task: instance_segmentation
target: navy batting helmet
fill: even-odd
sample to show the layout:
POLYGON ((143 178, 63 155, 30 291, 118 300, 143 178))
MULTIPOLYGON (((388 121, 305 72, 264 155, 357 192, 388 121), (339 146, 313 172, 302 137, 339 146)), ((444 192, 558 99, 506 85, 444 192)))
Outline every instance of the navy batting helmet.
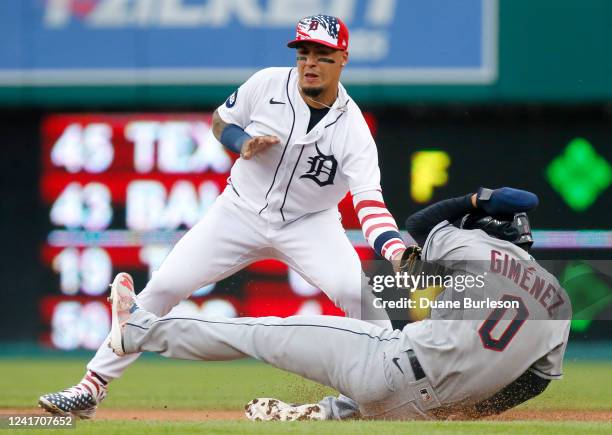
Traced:
POLYGON ((530 223, 527 214, 523 212, 508 216, 492 216, 484 214, 472 213, 465 215, 460 222, 459 227, 463 229, 480 229, 486 232, 490 236, 513 243, 528 251, 532 246, 533 240, 530 223))

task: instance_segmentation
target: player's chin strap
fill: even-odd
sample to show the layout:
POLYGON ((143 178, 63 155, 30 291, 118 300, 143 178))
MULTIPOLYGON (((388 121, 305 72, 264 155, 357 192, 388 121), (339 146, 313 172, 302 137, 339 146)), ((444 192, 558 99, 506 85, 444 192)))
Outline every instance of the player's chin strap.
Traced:
POLYGON ((344 104, 340 106, 336 107, 329 106, 308 96, 298 84, 298 87, 301 92, 301 94, 305 96, 307 99, 316 104, 322 105, 323 106, 331 110, 336 110, 345 113, 348 111, 348 101, 344 104))

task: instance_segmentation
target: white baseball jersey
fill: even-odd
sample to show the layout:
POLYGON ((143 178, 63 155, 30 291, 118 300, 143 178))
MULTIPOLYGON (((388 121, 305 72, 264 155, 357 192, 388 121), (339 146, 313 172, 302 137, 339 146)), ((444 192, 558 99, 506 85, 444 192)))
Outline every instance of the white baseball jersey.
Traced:
POLYGON ((570 300, 555 277, 545 270, 525 251, 512 243, 491 237, 481 230, 461 230, 445 221, 432 229, 425 243, 422 255, 424 260, 450 262, 473 274, 484 276, 484 286, 467 289, 462 293, 447 288, 437 300, 460 300, 467 297, 476 300, 521 300, 522 318, 516 317, 514 309, 496 311, 505 314, 497 321, 494 309, 482 309, 478 315, 462 320, 455 320, 457 314, 465 316, 466 311, 452 311, 432 308, 431 318, 411 324, 404 328, 425 371, 442 403, 474 403, 486 398, 510 383, 528 369, 544 379, 560 379, 562 375, 562 361, 568 339, 571 315, 570 300))
POLYGON ((269 222, 283 224, 291 222, 305 215, 334 207, 341 201, 349 190, 354 195, 368 191, 380 190, 380 175, 376 145, 359 108, 350 98, 343 86, 339 84, 338 97, 326 116, 307 134, 310 117, 310 110, 299 93, 297 72, 296 68, 269 68, 257 72, 218 108, 218 113, 225 123, 238 125, 253 137, 267 135, 277 136, 281 142, 248 160, 240 159, 235 163, 231 171, 231 183, 243 202, 269 222))

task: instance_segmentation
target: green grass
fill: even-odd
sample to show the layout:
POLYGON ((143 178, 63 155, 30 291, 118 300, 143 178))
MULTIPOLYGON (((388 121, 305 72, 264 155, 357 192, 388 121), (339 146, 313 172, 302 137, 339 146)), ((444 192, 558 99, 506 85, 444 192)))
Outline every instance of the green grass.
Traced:
MULTIPOLYGON (((251 398, 265 396, 278 396, 294 402, 314 400, 334 391, 299 377, 250 360, 231 363, 176 361, 159 358, 139 361, 129 368, 123 377, 112 383, 109 395, 103 406, 110 408, 152 408, 207 409, 240 410, 251 398)), ((38 398, 41 394, 60 390, 79 381, 84 371, 86 360, 61 359, 40 360, 34 359, 0 359, 0 407, 26 408, 36 404, 38 398)))
MULTIPOLYGON (((154 434, 237 434, 248 433, 253 435, 296 434, 370 435, 374 434, 423 435, 452 434, 456 435, 491 434, 532 434, 536 435, 591 434, 611 434, 612 428, 611 424, 566 422, 562 423, 536 422, 378 422, 367 421, 333 422, 256 423, 248 422, 206 422, 202 423, 184 422, 161 423, 157 422, 118 422, 114 421, 96 422, 84 422, 79 421, 76 426, 77 432, 106 435, 119 434, 135 434, 139 433, 154 434)), ((64 434, 72 432, 45 430, 44 434, 57 433, 64 434)))
MULTIPOLYGON (((108 408, 201 409, 240 410, 249 399, 256 397, 276 397, 293 402, 314 401, 333 391, 313 383, 253 361, 244 361, 228 363, 205 363, 167 360, 159 358, 147 358, 139 361, 130 368, 123 377, 112 384, 109 396, 103 406, 108 408)), ((612 423, 562 422, 331 422, 285 424, 231 421, 185 422, 103 421, 83 422, 78 421, 77 432, 109 435, 116 433, 208 433, 230 434, 247 432, 251 434, 302 433, 328 433, 352 435, 379 433, 457 434, 488 433, 498 434, 510 433, 557 434, 572 433, 612 433, 612 423)), ((38 359, 5 358, 0 360, 0 408, 34 408, 40 394, 60 390, 80 380, 86 360, 67 358, 38 359)), ((565 365, 565 379, 552 383, 544 394, 522 406, 529 409, 612 410, 612 363, 600 362, 570 362, 565 365)), ((44 433, 54 432, 46 429, 44 433)))
MULTIPOLYGON (((112 383, 109 395, 103 406, 111 408, 167 407, 185 409, 240 409, 249 399, 260 396, 277 397, 293 402, 311 401, 333 392, 329 389, 290 374, 250 360, 227 363, 209 362, 172 361, 161 358, 138 360, 123 377, 112 383)), ((59 390, 74 384, 83 374, 86 360, 76 359, 30 359, 8 358, 0 360, 0 407, 28 408, 34 404, 40 394, 59 390)), ((564 368, 565 378, 561 381, 554 381, 544 394, 529 402, 528 406, 533 409, 583 409, 587 410, 606 409, 612 410, 612 363, 595 362, 591 363, 567 363, 564 368)))

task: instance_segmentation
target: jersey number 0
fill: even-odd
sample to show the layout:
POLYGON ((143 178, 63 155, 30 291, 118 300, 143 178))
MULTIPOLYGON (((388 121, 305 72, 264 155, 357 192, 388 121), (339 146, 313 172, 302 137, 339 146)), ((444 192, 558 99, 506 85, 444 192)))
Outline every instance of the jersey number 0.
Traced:
POLYGON ((493 338, 492 333, 495 328, 506 312, 508 308, 496 308, 491 313, 484 321, 480 327, 478 333, 481 339, 483 346, 488 349, 500 352, 506 348, 526 320, 529 313, 520 297, 506 294, 504 294, 500 300, 503 301, 518 301, 519 307, 513 319, 508 325, 501 335, 497 338, 493 338))

